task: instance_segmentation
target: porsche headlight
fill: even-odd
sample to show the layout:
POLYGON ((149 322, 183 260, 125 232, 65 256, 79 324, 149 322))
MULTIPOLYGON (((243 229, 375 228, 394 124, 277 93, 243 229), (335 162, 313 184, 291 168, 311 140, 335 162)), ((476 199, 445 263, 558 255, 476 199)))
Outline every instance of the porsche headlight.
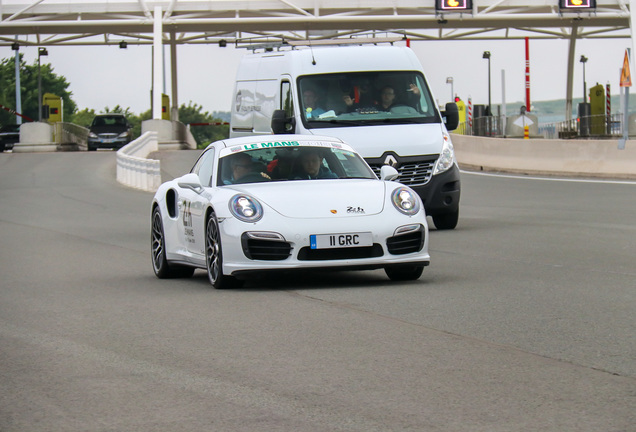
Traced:
POLYGON ((232 214, 237 218, 242 221, 251 223, 256 222, 262 218, 263 214, 262 206, 260 204, 257 200, 247 195, 236 195, 230 200, 229 208, 232 214))
POLYGON ((393 204, 398 211, 407 215, 411 216, 417 214, 420 210, 420 202, 417 196, 414 192, 406 188, 402 187, 394 190, 391 196, 393 204))
POLYGON ((443 147, 434 169, 433 176, 444 172, 451 168, 456 161, 453 146, 449 136, 446 134, 444 134, 444 140, 443 147))

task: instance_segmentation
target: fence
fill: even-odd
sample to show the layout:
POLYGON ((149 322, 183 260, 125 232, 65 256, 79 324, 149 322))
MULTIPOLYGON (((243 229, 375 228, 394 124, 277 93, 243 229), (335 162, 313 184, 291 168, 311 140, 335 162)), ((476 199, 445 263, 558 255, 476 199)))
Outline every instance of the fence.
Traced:
POLYGON ((539 125, 540 133, 544 138, 549 139, 588 138, 617 138, 623 136, 623 114, 618 113, 609 116, 601 115, 583 117, 561 122, 539 125))
POLYGON ((161 183, 160 160, 146 159, 150 153, 158 150, 158 133, 155 131, 149 131, 144 133, 141 137, 131 142, 117 151, 117 181, 128 186, 146 191, 155 192, 161 183))
MULTIPOLYGON (((608 116, 601 115, 582 117, 566 121, 552 123, 538 124, 538 130, 539 136, 548 139, 596 138, 600 139, 607 138, 618 138, 623 136, 623 114, 619 113, 608 116)), ((488 117, 481 117, 473 119, 471 128, 468 122, 461 123, 455 133, 463 135, 468 135, 490 137, 506 137, 504 130, 506 123, 506 116, 490 116, 488 117)))

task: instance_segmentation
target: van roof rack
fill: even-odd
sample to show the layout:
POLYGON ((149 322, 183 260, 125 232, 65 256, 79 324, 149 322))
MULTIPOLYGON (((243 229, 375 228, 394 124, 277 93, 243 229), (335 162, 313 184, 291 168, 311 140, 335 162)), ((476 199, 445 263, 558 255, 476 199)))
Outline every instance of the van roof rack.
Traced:
POLYGON ((309 39, 301 40, 288 40, 284 39, 278 40, 267 40, 260 42, 250 39, 236 41, 236 48, 243 48, 254 51, 257 50, 262 50, 266 52, 277 51, 285 47, 291 47, 292 50, 298 47, 336 46, 374 44, 387 43, 391 44, 407 39, 404 37, 362 37, 358 38, 347 38, 319 39, 313 40, 309 39))
POLYGON ((369 37, 363 38, 351 38, 315 40, 303 40, 287 41, 287 44, 294 47, 299 46, 323 46, 346 45, 376 44, 381 43, 388 43, 392 44, 399 41, 404 40, 404 38, 396 37, 383 37, 379 38, 369 37))

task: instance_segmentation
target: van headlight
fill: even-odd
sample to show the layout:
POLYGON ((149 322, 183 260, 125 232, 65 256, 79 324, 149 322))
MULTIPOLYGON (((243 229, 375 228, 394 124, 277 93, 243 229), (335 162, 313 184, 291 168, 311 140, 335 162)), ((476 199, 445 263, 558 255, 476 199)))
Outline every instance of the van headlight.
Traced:
POLYGON ((444 134, 444 141, 443 145, 442 150, 433 171, 433 175, 441 174, 451 168, 456 162, 456 160, 453 146, 449 136, 446 134, 444 134))
POLYGON ((411 190, 404 187, 401 187, 394 190, 391 196, 392 202, 395 208, 402 213, 411 216, 417 214, 420 210, 420 202, 416 194, 411 190))
POLYGON ((229 208, 231 212, 235 217, 244 222, 254 223, 261 219, 263 215, 262 207, 257 200, 247 195, 239 194, 241 195, 236 195, 229 201, 229 208))

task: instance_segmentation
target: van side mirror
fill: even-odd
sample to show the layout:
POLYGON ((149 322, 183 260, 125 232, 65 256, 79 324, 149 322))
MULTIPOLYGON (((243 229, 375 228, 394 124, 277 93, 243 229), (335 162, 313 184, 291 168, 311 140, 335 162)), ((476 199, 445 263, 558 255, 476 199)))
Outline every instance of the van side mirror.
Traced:
POLYGON ((275 110, 273 113, 271 123, 271 128, 274 134, 293 134, 295 131, 295 119, 292 117, 288 117, 285 110, 275 110))
POLYGON ((442 112, 442 116, 445 117, 445 121, 446 127, 448 131, 452 131, 458 128, 459 124, 459 114, 457 104, 453 102, 449 102, 451 103, 446 103, 445 109, 446 110, 442 112))

